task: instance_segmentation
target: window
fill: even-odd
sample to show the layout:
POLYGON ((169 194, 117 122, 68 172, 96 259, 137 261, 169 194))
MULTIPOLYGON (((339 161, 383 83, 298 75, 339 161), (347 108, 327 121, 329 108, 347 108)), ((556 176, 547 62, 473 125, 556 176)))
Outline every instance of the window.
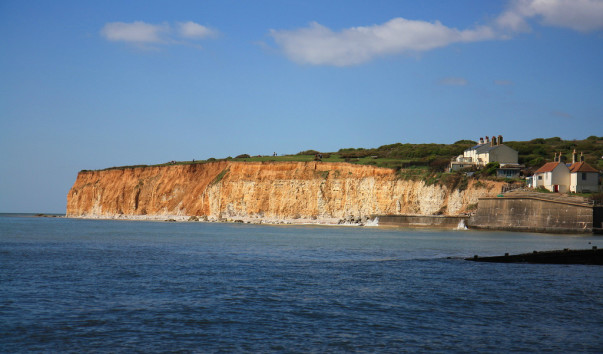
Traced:
POLYGON ((542 180, 542 175, 539 175, 538 178, 538 180, 542 180))
POLYGON ((581 176, 583 181, 587 179, 586 173, 582 172, 584 173, 580 173, 583 175, 581 176))

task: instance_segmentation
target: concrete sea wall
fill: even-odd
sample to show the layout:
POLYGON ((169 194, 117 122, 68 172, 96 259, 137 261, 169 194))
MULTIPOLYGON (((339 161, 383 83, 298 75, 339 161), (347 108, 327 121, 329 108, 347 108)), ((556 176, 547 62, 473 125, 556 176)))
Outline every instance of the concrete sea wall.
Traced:
POLYGON ((601 228, 601 208, 582 204, 526 197, 503 197, 501 198, 480 198, 476 214, 471 217, 468 223, 469 228, 508 230, 513 231, 545 232, 558 233, 591 233, 597 228, 601 228))
POLYGON ((377 215, 379 226, 392 226, 414 228, 442 228, 453 229, 457 228, 461 229, 465 228, 469 218, 468 216, 433 216, 411 215, 377 215))

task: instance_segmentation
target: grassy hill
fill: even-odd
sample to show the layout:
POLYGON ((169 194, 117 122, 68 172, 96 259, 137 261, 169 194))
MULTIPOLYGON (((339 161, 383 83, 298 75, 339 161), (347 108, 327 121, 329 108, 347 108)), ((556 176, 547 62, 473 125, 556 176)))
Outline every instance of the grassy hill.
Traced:
MULTIPOLYGON (((434 172, 445 172, 452 158, 462 154, 464 150, 477 144, 474 140, 461 140, 451 144, 416 144, 400 143, 385 145, 375 148, 343 148, 335 152, 321 152, 314 150, 305 150, 294 155, 274 156, 250 156, 246 154, 221 159, 211 158, 207 160, 181 161, 155 165, 184 164, 201 163, 220 160, 245 161, 313 161, 318 153, 322 154, 322 162, 346 162, 360 164, 372 165, 400 170, 404 170, 410 174, 412 169, 434 172)), ((533 139, 529 141, 505 141, 504 144, 518 151, 520 163, 525 165, 527 172, 535 170, 546 162, 552 161, 555 153, 561 152, 565 158, 565 161, 571 162, 571 153, 575 148, 578 153, 583 152, 585 157, 585 161, 599 170, 603 170, 603 137, 591 136, 583 140, 564 140, 558 137, 533 139)), ((141 167, 147 165, 112 167, 115 168, 141 167)))

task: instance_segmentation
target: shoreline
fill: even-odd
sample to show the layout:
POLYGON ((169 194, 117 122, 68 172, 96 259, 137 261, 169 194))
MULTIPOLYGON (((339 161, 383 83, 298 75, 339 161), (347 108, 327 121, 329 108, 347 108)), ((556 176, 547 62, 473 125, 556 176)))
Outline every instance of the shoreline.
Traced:
POLYGON ((202 216, 174 215, 169 214, 159 215, 130 215, 121 214, 117 215, 82 215, 78 216, 70 215, 63 215, 64 218, 92 220, 113 220, 136 221, 178 222, 192 222, 215 223, 236 223, 260 225, 307 225, 330 226, 369 226, 367 227, 379 226, 378 221, 378 217, 372 219, 367 217, 355 219, 351 218, 344 219, 336 218, 278 218, 256 217, 236 217, 222 218, 202 216))

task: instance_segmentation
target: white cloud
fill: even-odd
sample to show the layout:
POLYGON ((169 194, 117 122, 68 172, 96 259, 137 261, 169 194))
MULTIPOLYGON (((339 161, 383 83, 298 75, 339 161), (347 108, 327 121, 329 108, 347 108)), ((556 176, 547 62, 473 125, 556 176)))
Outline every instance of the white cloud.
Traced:
POLYGON ((150 24, 140 21, 130 23, 118 22, 106 23, 100 32, 103 37, 110 41, 119 41, 129 43, 144 48, 150 45, 163 44, 186 44, 188 40, 202 39, 212 37, 216 35, 217 31, 193 22, 180 22, 176 24, 177 30, 173 30, 171 25, 167 23, 157 24, 150 24))
POLYGON ((497 18, 497 24, 503 28, 513 31, 523 31, 529 29, 526 19, 537 18, 541 19, 543 25, 568 28, 583 32, 589 32, 603 29, 603 0, 514 0, 508 10, 497 18))
POLYGON ((448 77, 440 80, 439 83, 440 85, 451 86, 465 86, 469 83, 466 79, 458 77, 448 77))
POLYGON ((198 38, 198 39, 215 36, 216 35, 216 31, 202 25, 198 24, 194 22, 189 21, 187 22, 182 22, 178 23, 179 32, 182 37, 191 38, 198 38))
POLYGON ((287 57, 300 64, 346 66, 361 64, 381 56, 413 52, 423 52, 457 43, 502 39, 507 39, 519 32, 530 31, 528 20, 539 19, 543 25, 562 27, 584 32, 603 29, 603 0, 511 0, 508 9, 496 18, 491 24, 462 30, 448 27, 438 21, 430 22, 395 18, 383 24, 347 28, 337 32, 316 22, 310 23, 308 27, 291 30, 271 30, 270 34, 276 43, 287 57))
POLYGON ((168 24, 154 25, 139 21, 131 23, 117 22, 108 23, 101 29, 101 33, 108 41, 120 41, 138 43, 159 43, 163 42, 162 35, 170 31, 168 24))
POLYGON ((460 30, 447 27, 438 22, 430 22, 409 20, 402 18, 395 18, 383 24, 370 26, 350 28, 337 32, 315 22, 311 23, 308 27, 295 30, 271 30, 271 35, 287 56, 293 61, 316 65, 325 65, 346 66, 359 64, 370 60, 378 56, 402 53, 426 51, 460 42, 473 42, 492 39, 498 37, 490 27, 479 27, 469 30, 460 30))

